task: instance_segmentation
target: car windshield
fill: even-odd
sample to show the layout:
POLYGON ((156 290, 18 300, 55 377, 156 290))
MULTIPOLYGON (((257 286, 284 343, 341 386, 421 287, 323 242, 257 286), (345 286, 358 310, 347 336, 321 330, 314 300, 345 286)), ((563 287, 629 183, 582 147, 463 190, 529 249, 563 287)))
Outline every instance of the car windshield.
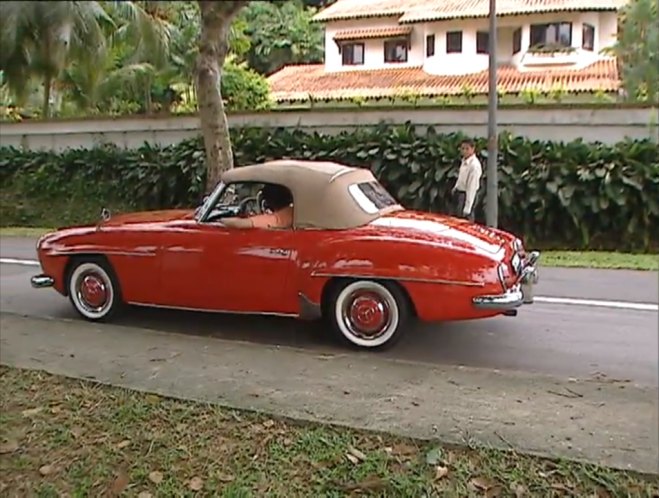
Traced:
POLYGON ((349 186, 348 190, 352 197, 365 212, 369 214, 374 214, 385 208, 399 204, 380 183, 376 181, 370 181, 353 184, 349 186))

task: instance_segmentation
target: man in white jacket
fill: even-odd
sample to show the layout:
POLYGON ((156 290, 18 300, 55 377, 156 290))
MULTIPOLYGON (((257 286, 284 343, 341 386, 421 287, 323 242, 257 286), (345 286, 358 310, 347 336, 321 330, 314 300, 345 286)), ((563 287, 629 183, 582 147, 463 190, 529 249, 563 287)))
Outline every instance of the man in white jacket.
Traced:
POLYGON ((452 190, 454 197, 455 215, 461 217, 474 221, 475 217, 475 206, 482 176, 482 167, 480 162, 475 153, 475 145, 472 140, 466 139, 461 143, 460 150, 463 158, 460 166, 457 180, 452 190))

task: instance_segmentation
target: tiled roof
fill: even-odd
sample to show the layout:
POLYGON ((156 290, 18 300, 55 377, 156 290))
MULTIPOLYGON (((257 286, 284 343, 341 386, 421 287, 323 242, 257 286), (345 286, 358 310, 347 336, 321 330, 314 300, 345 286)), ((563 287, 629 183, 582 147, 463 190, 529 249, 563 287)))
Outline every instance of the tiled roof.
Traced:
MULTIPOLYGON (((487 70, 475 74, 448 76, 429 75, 420 66, 369 70, 355 69, 333 72, 326 72, 323 64, 289 66, 285 67, 268 78, 273 98, 280 102, 291 101, 305 101, 312 97, 319 100, 337 100, 355 98, 380 98, 410 93, 422 96, 451 96, 462 95, 467 87, 475 94, 486 94, 488 90, 488 74, 487 70)), ((560 87, 569 92, 617 91, 620 83, 615 59, 605 59, 581 69, 545 69, 541 71, 521 72, 511 66, 501 67, 498 71, 498 87, 503 93, 516 94, 528 89, 534 89, 541 92, 548 92, 560 87)))
POLYGON ((384 38, 407 35, 411 33, 411 27, 399 26, 395 26, 393 27, 388 27, 364 29, 345 30, 337 32, 333 38, 338 41, 341 40, 358 40, 369 39, 384 38))
MULTIPOLYGON (((626 4, 628 0, 497 0, 497 16, 531 14, 568 11, 596 11, 617 10, 626 4)), ((430 2, 432 7, 408 9, 399 19, 399 23, 408 23, 459 18, 489 17, 489 0, 445 0, 430 2)))
POLYGON ((430 0, 337 0, 335 3, 317 13, 314 17, 314 20, 323 22, 333 20, 362 18, 369 17, 396 16, 400 16, 409 10, 415 7, 425 7, 432 3, 430 0))
MULTIPOLYGON (((315 15, 314 20, 323 22, 359 18, 395 16, 400 18, 400 22, 419 22, 423 21, 456 18, 483 17, 489 15, 489 0, 340 0, 315 15)), ((498 15, 514 15, 566 11, 589 11, 616 10, 624 6, 630 0, 497 0, 497 9, 498 15)))

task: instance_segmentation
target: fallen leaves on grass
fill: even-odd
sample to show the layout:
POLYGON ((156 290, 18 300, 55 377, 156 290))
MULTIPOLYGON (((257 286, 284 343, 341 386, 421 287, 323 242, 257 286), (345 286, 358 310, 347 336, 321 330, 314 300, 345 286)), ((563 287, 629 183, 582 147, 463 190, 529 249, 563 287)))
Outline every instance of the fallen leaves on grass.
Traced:
POLYGON ((196 476, 191 479, 190 480, 188 484, 189 489, 193 491, 199 491, 203 489, 204 483, 203 479, 197 476, 196 476))
POLYGON ((111 484, 109 492, 111 496, 119 496, 128 486, 130 482, 129 477, 125 469, 120 469, 117 473, 115 478, 111 484))
POLYGON ((499 484, 492 480, 485 477, 478 477, 470 479, 470 484, 474 489, 485 493, 485 497, 490 498, 495 498, 501 495, 502 488, 499 484))
POLYGON ((44 465, 39 468, 39 472, 42 476, 46 476, 52 474, 55 470, 53 465, 47 464, 45 465, 44 465))
POLYGON ((387 481, 380 477, 375 475, 372 475, 357 483, 345 485, 344 490, 348 492, 371 492, 375 491, 382 490, 387 487, 387 481))
POLYGON ((357 464, 362 461, 365 461, 367 457, 364 453, 357 449, 351 446, 350 446, 346 455, 347 459, 353 463, 353 464, 357 464))
POLYGON ((12 453, 18 450, 19 448, 19 443, 15 440, 10 440, 6 442, 1 444, 0 445, 0 454, 7 454, 12 453))
POLYGON ((161 471, 153 471, 149 473, 148 477, 151 482, 155 484, 159 484, 163 481, 164 477, 161 471))
POLYGON ((506 494, 520 497, 565 495, 604 498, 603 484, 611 496, 642 496, 657 495, 657 486, 633 474, 583 464, 559 463, 509 452, 486 449, 451 448, 397 437, 313 424, 298 424, 206 404, 184 402, 81 381, 68 380, 42 373, 0 367, 0 406, 1 422, 0 494, 8 496, 85 496, 128 495, 149 498, 156 495, 179 496, 201 495, 207 490, 216 496, 345 496, 350 494, 404 496, 429 495, 495 497, 506 494))
POLYGON ((437 466, 435 470, 435 480, 439 481, 445 477, 449 474, 449 470, 447 467, 441 466, 437 466))
POLYGON ((22 416, 25 417, 32 417, 40 413, 43 409, 43 407, 34 407, 36 408, 27 409, 22 411, 22 416))

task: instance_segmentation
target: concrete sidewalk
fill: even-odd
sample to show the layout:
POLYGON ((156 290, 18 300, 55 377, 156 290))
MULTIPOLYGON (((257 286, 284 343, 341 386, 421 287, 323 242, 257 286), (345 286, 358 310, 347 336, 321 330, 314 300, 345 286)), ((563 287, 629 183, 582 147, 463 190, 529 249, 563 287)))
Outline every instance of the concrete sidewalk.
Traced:
POLYGON ((422 438, 435 438, 448 443, 478 443, 538 454, 585 460, 620 468, 659 473, 658 455, 657 390, 616 380, 560 379, 532 374, 457 367, 442 367, 385 359, 376 354, 347 352, 343 355, 322 356, 307 351, 110 325, 97 326, 78 321, 51 320, 0 313, 0 363, 9 366, 36 369, 70 377, 92 379, 104 383, 181 398, 211 402, 305 420, 325 422, 422 438))

